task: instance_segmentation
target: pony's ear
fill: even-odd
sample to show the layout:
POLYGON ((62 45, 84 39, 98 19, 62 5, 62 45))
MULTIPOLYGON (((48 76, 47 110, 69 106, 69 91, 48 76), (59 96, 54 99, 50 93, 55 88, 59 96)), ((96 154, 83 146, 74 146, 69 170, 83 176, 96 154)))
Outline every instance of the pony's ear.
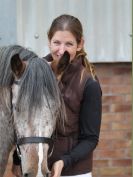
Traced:
POLYGON ((66 50, 63 55, 59 61, 58 65, 57 66, 57 73, 59 74, 64 71, 67 67, 70 61, 70 55, 66 50))
POLYGON ((19 77, 17 78, 21 77, 21 76, 24 71, 26 64, 20 59, 19 54, 15 54, 11 59, 11 68, 16 77, 19 77))

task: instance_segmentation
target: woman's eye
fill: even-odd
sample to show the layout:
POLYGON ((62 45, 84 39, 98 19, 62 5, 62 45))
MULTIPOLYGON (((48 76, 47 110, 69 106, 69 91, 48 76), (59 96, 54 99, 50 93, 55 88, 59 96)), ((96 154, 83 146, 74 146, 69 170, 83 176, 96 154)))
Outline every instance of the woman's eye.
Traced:
POLYGON ((59 45, 61 43, 59 41, 55 41, 53 42, 55 45, 59 45))
POLYGON ((72 46, 74 45, 71 43, 68 43, 65 45, 69 47, 72 46))

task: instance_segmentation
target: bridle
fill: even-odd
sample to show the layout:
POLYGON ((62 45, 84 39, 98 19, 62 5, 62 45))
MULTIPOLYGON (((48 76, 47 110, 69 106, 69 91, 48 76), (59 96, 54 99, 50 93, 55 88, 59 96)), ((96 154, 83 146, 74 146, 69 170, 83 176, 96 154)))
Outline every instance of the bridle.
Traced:
POLYGON ((53 150, 54 139, 51 137, 52 138, 45 137, 41 137, 35 136, 37 137, 28 137, 16 138, 16 145, 18 157, 21 159, 21 154, 20 147, 21 145, 30 144, 36 144, 43 143, 44 145, 44 143, 49 145, 48 156, 48 157, 52 154, 53 150))
MULTIPOLYGON (((15 135, 16 138, 15 142, 16 144, 18 157, 21 159, 21 154, 20 147, 21 145, 30 144, 36 144, 43 143, 43 144, 45 143, 49 145, 49 147, 48 154, 52 154, 53 150, 54 145, 53 147, 54 141, 54 136, 53 136, 49 138, 50 137, 43 137, 37 136, 33 137, 35 136, 28 137, 24 137, 18 138, 16 132, 15 135)), ((14 80, 13 84, 18 85, 20 85, 21 80, 14 80)), ((16 108, 15 107, 12 103, 12 110, 16 108)), ((11 101, 13 96, 12 93, 12 89, 11 91, 11 101)))
POLYGON ((18 138, 17 141, 17 145, 22 146, 20 145, 29 144, 36 143, 34 144, 43 143, 49 144, 50 147, 53 143, 53 139, 52 138, 44 137, 40 137, 36 136, 38 137, 26 137, 18 138))

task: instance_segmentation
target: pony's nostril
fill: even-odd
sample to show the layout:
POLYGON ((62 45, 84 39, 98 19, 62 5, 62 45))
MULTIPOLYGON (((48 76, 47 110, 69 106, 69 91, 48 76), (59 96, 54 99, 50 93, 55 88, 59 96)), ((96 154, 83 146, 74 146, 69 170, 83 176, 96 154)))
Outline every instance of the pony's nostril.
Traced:
POLYGON ((50 177, 51 175, 51 173, 49 172, 47 173, 46 173, 45 177, 50 177))
POLYGON ((29 177, 29 175, 30 174, 26 173, 25 172, 24 177, 29 177))
POLYGON ((34 177, 36 175, 32 172, 27 172, 23 174, 23 177, 34 177))

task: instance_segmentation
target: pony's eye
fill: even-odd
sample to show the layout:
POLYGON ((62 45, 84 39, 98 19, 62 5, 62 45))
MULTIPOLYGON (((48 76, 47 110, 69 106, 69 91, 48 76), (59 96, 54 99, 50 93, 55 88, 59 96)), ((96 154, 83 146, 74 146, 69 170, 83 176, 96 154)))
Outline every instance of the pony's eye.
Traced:
POLYGON ((13 109, 17 112, 19 113, 19 109, 14 103, 13 105, 13 109))

